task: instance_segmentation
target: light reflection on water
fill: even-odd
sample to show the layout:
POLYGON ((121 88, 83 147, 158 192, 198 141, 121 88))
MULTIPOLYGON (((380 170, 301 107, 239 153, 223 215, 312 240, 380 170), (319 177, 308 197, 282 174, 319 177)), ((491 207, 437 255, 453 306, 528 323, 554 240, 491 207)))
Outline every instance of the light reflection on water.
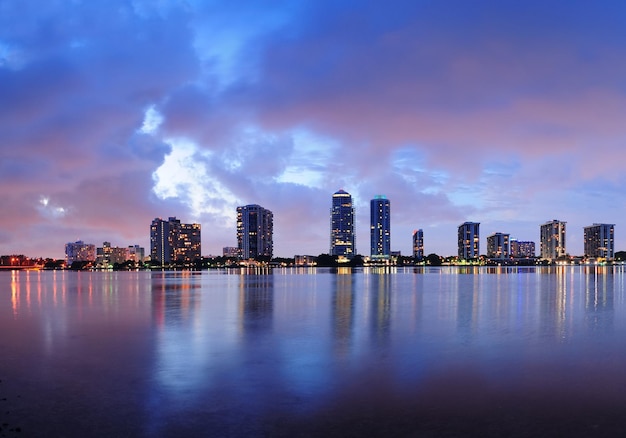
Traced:
POLYGON ((32 436, 56 435, 205 436, 348 436, 428 433, 467 436, 468 421, 484 435, 496 436, 516 430, 535 436, 534 419, 541 415, 548 431, 586 436, 602 432, 605 436, 626 427, 621 418, 626 402, 626 323, 623 267, 407 268, 313 270, 304 268, 264 270, 244 269, 202 272, 68 272, 17 271, 0 273, 0 398, 7 398, 12 414, 0 420, 20 427, 32 436), (564 430, 562 420, 579 411, 576 428, 564 430))

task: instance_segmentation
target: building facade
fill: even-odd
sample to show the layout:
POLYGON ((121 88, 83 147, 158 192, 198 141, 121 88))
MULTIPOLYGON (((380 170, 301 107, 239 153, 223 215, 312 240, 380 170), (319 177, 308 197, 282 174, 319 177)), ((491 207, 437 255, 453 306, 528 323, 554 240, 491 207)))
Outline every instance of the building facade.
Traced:
POLYGON ((266 259, 269 261, 273 255, 273 212, 255 204, 248 205, 237 207, 237 230, 238 256, 242 259, 246 260, 251 259, 266 259))
POLYGON ((335 256, 343 256, 351 259, 356 253, 355 240, 354 223, 355 215, 351 195, 343 190, 340 190, 332 195, 332 204, 330 214, 330 255, 335 256))
POLYGON ((553 261, 566 255, 566 222, 557 220, 547 222, 540 226, 540 258, 546 260, 553 261))
POLYGON ((96 258, 96 248, 94 244, 87 244, 82 241, 77 241, 65 244, 65 253, 66 257, 67 265, 70 265, 74 262, 95 262, 96 258))
POLYGON ((510 249, 510 235, 503 233, 497 232, 487 237, 487 257, 491 258, 500 259, 505 259, 509 258, 511 254, 510 249))
POLYGON ((238 251, 238 247, 232 247, 228 246, 230 247, 223 247, 222 253, 223 257, 227 257, 234 258, 238 257, 239 252, 238 251))
POLYGON ((419 229, 413 232, 412 244, 413 250, 413 257, 419 260, 424 259, 424 251, 423 230, 419 229))
POLYGON ((587 258, 614 260, 614 224, 598 224, 594 223, 593 225, 584 227, 584 256, 587 258))
POLYGON ((479 231, 479 227, 480 223, 470 222, 466 222, 458 226, 458 255, 459 259, 466 260, 478 258, 480 254, 479 231))
POLYGON ((169 217, 168 220, 158 218, 154 219, 151 225, 150 244, 151 242, 151 260, 162 265, 170 264, 174 263, 179 264, 187 264, 201 258, 201 228, 200 224, 183 224, 180 220, 175 217, 169 217))
POLYGON ((510 243, 511 251, 511 256, 515 258, 530 258, 535 257, 535 242, 531 241, 519 241, 515 239, 511 239, 510 243))
POLYGON ((370 203, 370 254, 372 259, 389 259, 391 255, 390 244, 390 202, 384 195, 377 195, 370 203))

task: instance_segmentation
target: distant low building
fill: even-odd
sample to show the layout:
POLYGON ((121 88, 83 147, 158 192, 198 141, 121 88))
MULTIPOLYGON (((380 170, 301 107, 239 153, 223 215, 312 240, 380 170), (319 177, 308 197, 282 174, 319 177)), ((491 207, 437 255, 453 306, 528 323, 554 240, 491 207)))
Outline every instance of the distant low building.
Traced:
POLYGON ((223 247, 223 251, 222 253, 223 257, 227 257, 234 258, 238 257, 238 247, 233 247, 229 246, 227 247, 223 247))
POLYGON ((515 258, 530 258, 535 257, 535 242, 531 241, 519 241, 515 239, 511 239, 510 243, 511 251, 511 256, 515 258))
POLYGON ((95 262, 96 258, 96 248, 94 244, 89 244, 82 242, 84 241, 78 241, 65 244, 65 252, 67 264, 70 265, 75 262, 95 262))
POLYGON ((139 263, 143 263, 145 260, 145 249, 142 247, 138 245, 130 245, 128 248, 128 259, 135 262, 139 263))
POLYGON ((295 255, 294 258, 294 264, 297 266, 312 266, 316 265, 317 261, 317 257, 316 256, 306 255, 295 255))

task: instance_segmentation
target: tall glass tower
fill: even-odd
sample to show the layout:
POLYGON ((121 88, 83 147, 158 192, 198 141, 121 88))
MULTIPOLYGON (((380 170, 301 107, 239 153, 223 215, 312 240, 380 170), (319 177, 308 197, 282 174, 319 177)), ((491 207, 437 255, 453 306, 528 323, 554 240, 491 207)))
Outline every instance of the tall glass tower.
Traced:
POLYGON ((370 214, 371 252, 372 259, 389 259, 391 254, 390 245, 390 201, 383 195, 377 195, 370 203, 370 214))
POLYGON ((245 260, 250 259, 266 259, 269 261, 273 255, 273 212, 255 204, 237 207, 237 236, 239 257, 245 260))
POLYGON ((354 226, 354 210, 351 195, 343 190, 340 190, 332 195, 332 205, 330 215, 330 255, 351 258, 356 254, 354 226))

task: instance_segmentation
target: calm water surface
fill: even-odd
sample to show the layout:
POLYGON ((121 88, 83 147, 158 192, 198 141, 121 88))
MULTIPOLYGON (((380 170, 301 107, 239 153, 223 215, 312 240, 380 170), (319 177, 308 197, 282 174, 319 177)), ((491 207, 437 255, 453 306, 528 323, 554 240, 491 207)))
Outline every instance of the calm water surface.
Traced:
POLYGON ((251 437, 264 436, 623 436, 626 432, 626 331, 625 272, 623 267, 568 267, 560 268, 418 268, 347 271, 288 269, 261 271, 159 272, 76 272, 28 271, 0 272, 0 436, 132 436, 142 437, 197 436, 251 437))

